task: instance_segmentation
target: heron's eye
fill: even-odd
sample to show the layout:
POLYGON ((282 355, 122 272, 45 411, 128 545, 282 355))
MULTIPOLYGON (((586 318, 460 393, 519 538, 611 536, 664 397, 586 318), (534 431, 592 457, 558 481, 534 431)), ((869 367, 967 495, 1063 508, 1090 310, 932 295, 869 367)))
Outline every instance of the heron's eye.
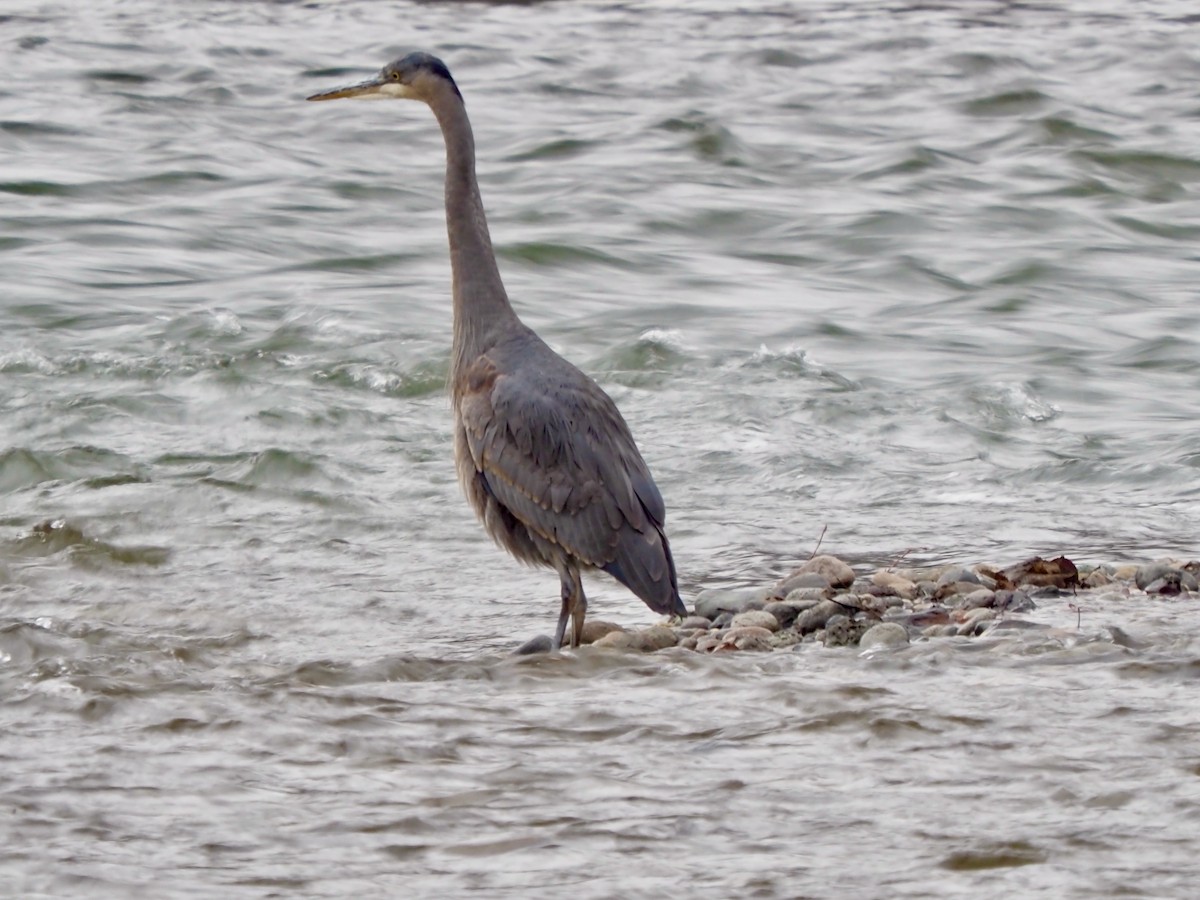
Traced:
POLYGON ((393 80, 399 81, 400 79, 400 73, 398 72, 393 72, 391 76, 393 80))

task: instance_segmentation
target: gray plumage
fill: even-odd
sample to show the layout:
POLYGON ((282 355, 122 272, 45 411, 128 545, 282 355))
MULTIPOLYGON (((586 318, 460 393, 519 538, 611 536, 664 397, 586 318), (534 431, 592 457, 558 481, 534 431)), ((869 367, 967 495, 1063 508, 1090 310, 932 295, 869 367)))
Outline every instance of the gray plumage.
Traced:
POLYGON ((460 91, 443 62, 425 53, 413 53, 387 66, 372 80, 312 96, 310 100, 390 97, 421 100, 430 106, 444 135, 447 157, 445 200, 453 280, 454 333, 450 381, 455 420, 455 453, 459 477, 466 495, 492 537, 520 561, 554 568, 560 576, 562 604, 553 646, 561 647, 570 618, 572 646, 580 644, 587 604, 580 576, 581 569, 596 568, 610 573, 659 614, 686 615, 664 526, 666 507, 615 403, 595 382, 548 347, 513 311, 500 277, 475 176, 474 138, 460 91))

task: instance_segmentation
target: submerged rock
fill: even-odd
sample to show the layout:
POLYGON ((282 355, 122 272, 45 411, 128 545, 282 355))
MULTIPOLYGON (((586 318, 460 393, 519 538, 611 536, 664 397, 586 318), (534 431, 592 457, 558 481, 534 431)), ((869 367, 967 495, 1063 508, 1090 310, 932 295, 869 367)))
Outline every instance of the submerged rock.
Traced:
POLYGON ((550 636, 546 635, 539 635, 526 641, 522 644, 514 651, 514 655, 532 655, 551 652, 552 646, 552 640, 550 636))
POLYGON ((874 625, 863 634, 859 641, 859 647, 865 650, 891 648, 907 645, 910 641, 907 629, 898 623, 892 622, 883 622, 874 625))
POLYGON ((1190 592, 1198 590, 1197 578, 1185 568, 1162 561, 1144 565, 1138 569, 1134 580, 1136 585, 1146 593, 1173 596, 1186 591, 1190 592))

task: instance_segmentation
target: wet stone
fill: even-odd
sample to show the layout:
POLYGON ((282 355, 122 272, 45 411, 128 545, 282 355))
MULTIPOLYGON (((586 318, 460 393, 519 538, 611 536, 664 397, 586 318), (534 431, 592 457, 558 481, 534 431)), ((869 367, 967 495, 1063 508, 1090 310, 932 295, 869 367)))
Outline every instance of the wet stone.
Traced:
POLYGON ((551 652, 552 646, 552 640, 550 636, 546 635, 539 635, 526 641, 522 644, 514 651, 514 655, 524 656, 551 652))
POLYGON ((677 642, 677 637, 671 627, 663 625, 655 625, 647 629, 634 633, 635 641, 633 648, 643 652, 652 652, 669 647, 675 646, 677 642))
POLYGON ((870 594, 857 595, 855 599, 860 609, 881 616, 890 610, 904 607, 904 601, 898 596, 893 595, 885 596, 878 596, 870 594))
POLYGON ((994 622, 989 631, 1014 630, 1046 630, 1050 626, 1026 620, 1007 617, 994 622))
POLYGON ((651 652, 677 645, 678 639, 673 629, 665 625, 655 625, 643 630, 634 632, 618 631, 610 631, 595 641, 594 646, 630 650, 640 652, 651 652))
POLYGON ((697 594, 693 614, 713 620, 722 612, 738 613, 757 606, 761 608, 771 591, 760 588, 748 589, 706 589, 697 594))
POLYGON ((801 610, 812 607, 829 598, 831 592, 827 586, 819 587, 798 587, 788 592, 783 602, 796 606, 801 610))
POLYGON ((970 583, 976 587, 980 586, 980 580, 977 574, 970 570, 964 567, 952 567, 944 572, 937 580, 936 582, 939 587, 962 582, 970 583))
POLYGON ((1183 592, 1181 584, 1180 573, 1176 572, 1171 572, 1153 581, 1142 589, 1148 594, 1154 594, 1166 596, 1176 596, 1183 592))
POLYGON ((991 590, 985 588, 981 588, 964 595, 960 595, 957 599, 956 605, 960 608, 965 609, 974 609, 992 606, 996 599, 996 594, 991 590))
POLYGON ((1185 567, 1163 561, 1159 561, 1139 567, 1134 575, 1134 583, 1146 593, 1172 595, 1185 591, 1197 591, 1200 587, 1194 574, 1185 567))
POLYGON ((835 557, 828 555, 819 555, 809 560, 792 573, 788 578, 809 574, 816 574, 822 577, 829 586, 837 588, 851 586, 855 579, 855 574, 852 568, 845 562, 835 557))
POLYGON ((872 626, 860 637, 859 646, 864 649, 892 648, 906 645, 910 642, 907 629, 895 622, 882 622, 872 626))
POLYGON ((616 623, 603 620, 585 620, 581 641, 582 645, 589 645, 595 642, 607 634, 616 631, 626 631, 623 627, 616 623))
POLYGON ((1151 584, 1162 579, 1168 578, 1172 575, 1176 575, 1176 583, 1178 583, 1178 570, 1168 563, 1160 561, 1143 565, 1137 569, 1134 579, 1136 586, 1140 589, 1145 591, 1151 584))
POLYGON ((946 583, 940 584, 933 596, 938 599, 946 600, 961 596, 966 596, 982 588, 978 582, 964 581, 955 581, 946 583))
POLYGON ((730 628, 734 629, 747 626, 764 628, 771 632, 779 630, 780 626, 779 620, 771 613, 764 610, 751 610, 739 614, 733 617, 730 628))
POLYGON ((842 607, 838 604, 831 600, 824 600, 813 607, 802 612, 798 615, 794 624, 794 629, 800 634, 808 634, 825 626, 830 617, 842 613, 842 607))
POLYGON ((993 607, 998 610, 1017 612, 1035 609, 1036 605, 1026 592, 1019 590, 1002 590, 996 592, 993 607))
POLYGON ((872 623, 866 620, 852 620, 844 614, 839 614, 830 617, 825 626, 825 633, 823 643, 828 647, 855 646, 870 627, 872 623))
POLYGON ((594 642, 593 646, 600 648, 627 649, 633 649, 635 638, 634 634, 628 632, 614 631, 606 634, 594 642))
POLYGON ((790 594, 799 589, 818 589, 823 590, 831 586, 828 581, 822 574, 812 572, 794 573, 779 582, 776 588, 776 596, 787 598, 790 594))
POLYGON ((934 637, 957 636, 959 627, 959 624, 939 624, 937 625, 931 625, 922 630, 922 635, 926 637, 934 637))
POLYGON ((945 607, 935 606, 928 609, 913 613, 906 617, 902 617, 897 620, 916 628, 925 628, 929 626, 946 624, 950 621, 949 612, 945 607))
POLYGON ((707 618, 693 615, 684 619, 677 628, 682 631, 706 630, 712 627, 713 623, 707 618))
POLYGON ((780 628, 789 628, 794 622, 801 609, 799 606, 783 601, 775 601, 766 605, 765 611, 773 615, 776 619, 780 628))
POLYGON ((958 629, 958 634, 965 636, 976 636, 984 632, 990 622, 996 618, 995 610, 988 608, 975 608, 968 611, 958 629))
POLYGON ((917 595, 917 585, 912 581, 896 573, 884 571, 877 571, 871 577, 871 583, 879 587, 891 590, 895 595, 907 600, 915 599, 917 595))
POLYGON ((801 640, 801 636, 791 629, 784 629, 772 634, 771 639, 771 644, 774 649, 784 649, 798 644, 801 640))
POLYGON ((737 650, 766 651, 772 649, 772 632, 765 628, 754 626, 741 626, 743 627, 732 628, 722 634, 721 639, 714 649, 715 651, 730 650, 737 650))
POLYGON ((1126 564, 1114 568, 1110 573, 1115 581, 1134 581, 1141 566, 1130 564, 1126 564))

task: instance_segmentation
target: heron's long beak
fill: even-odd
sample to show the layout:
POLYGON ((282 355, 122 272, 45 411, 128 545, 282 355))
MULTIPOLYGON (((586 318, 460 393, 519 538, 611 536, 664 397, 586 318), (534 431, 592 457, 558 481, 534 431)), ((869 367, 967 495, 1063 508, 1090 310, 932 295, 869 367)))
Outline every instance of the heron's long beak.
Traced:
POLYGON ((381 89, 386 82, 378 76, 361 83, 318 93, 306 98, 310 101, 320 101, 346 98, 369 99, 383 99, 386 95, 382 93, 381 89))

